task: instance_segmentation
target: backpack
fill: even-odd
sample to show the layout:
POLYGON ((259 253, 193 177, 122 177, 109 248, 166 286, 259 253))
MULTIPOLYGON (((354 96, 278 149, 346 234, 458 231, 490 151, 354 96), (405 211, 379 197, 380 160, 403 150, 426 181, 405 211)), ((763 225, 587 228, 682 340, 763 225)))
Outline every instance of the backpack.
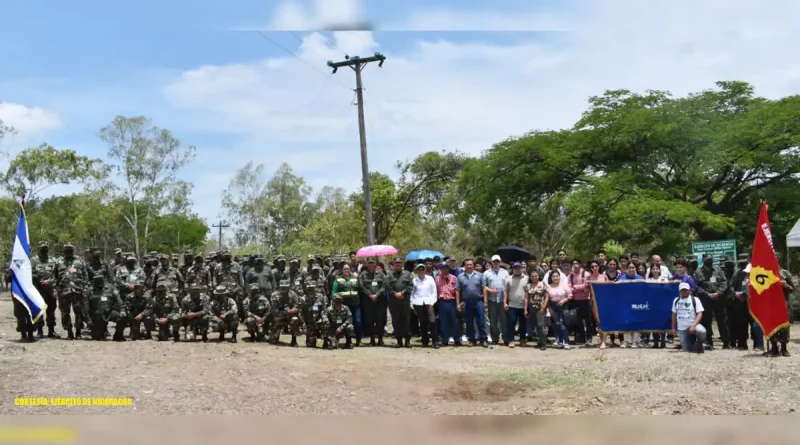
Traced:
MULTIPOLYGON (((695 309, 698 307, 698 302, 697 297, 693 296, 691 298, 693 307, 692 307, 695 313, 695 317, 698 313, 699 312, 695 309)), ((673 309, 677 310, 677 302, 681 299, 678 297, 676 297, 673 302, 673 309)))

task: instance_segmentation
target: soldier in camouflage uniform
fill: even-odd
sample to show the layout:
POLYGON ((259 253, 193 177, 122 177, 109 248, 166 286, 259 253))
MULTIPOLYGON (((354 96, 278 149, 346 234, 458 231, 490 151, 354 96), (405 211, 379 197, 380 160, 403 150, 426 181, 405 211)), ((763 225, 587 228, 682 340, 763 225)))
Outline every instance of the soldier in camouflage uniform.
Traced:
POLYGON ((302 296, 304 292, 303 287, 303 282, 305 278, 305 274, 300 267, 300 259, 297 257, 291 257, 289 264, 289 270, 287 274, 287 279, 289 280, 291 288, 298 296, 302 296))
POLYGON ((262 295, 269 296, 276 290, 277 290, 276 281, 271 268, 266 267, 264 258, 260 256, 256 256, 253 267, 249 269, 245 276, 245 285, 249 287, 253 284, 257 284, 262 294, 262 295))
POLYGON ((118 291, 123 301, 126 301, 128 296, 132 293, 135 285, 138 284, 144 284, 145 280, 145 271, 136 264, 136 258, 131 252, 125 259, 125 264, 116 268, 115 279, 114 281, 118 291))
POLYGON ((274 264, 273 275, 277 283, 285 279, 287 279, 285 265, 286 267, 286 259, 284 255, 278 255, 274 260, 274 264))
POLYGON ((86 267, 83 261, 74 257, 74 246, 67 242, 63 247, 64 258, 58 263, 56 272, 59 303, 58 303, 61 313, 62 328, 67 331, 69 341, 80 337, 80 331, 88 317, 85 299, 87 280, 87 274, 86 267), (74 327, 70 314, 70 308, 74 312, 75 322, 74 327))
POLYGON ((181 300, 181 323, 184 328, 185 338, 193 342, 197 333, 201 334, 203 342, 207 342, 208 338, 209 322, 211 310, 209 297, 205 293, 205 287, 199 284, 192 284, 188 295, 181 300))
POLYGON ((229 296, 229 292, 226 286, 221 284, 216 287, 214 291, 214 296, 210 303, 210 321, 212 329, 220 334, 219 340, 223 342, 225 332, 230 331, 232 335, 231 342, 236 344, 237 340, 238 327, 239 321, 237 304, 235 300, 229 296))
POLYGON ((237 304, 239 321, 244 319, 243 301, 244 299, 244 281, 241 270, 241 266, 237 263, 232 261, 232 257, 230 251, 226 250, 222 252, 220 263, 216 267, 214 274, 214 285, 224 285, 231 296, 237 304))
POLYGON ((709 349, 713 349, 713 320, 716 319, 723 345, 722 349, 729 349, 729 336, 726 313, 729 297, 727 293, 728 289, 726 277, 722 269, 713 265, 713 256, 709 254, 703 254, 703 266, 698 269, 694 275, 697 287, 697 295, 705 310, 701 322, 707 331, 706 344, 709 349))
POLYGON ((332 299, 333 301, 332 305, 324 311, 321 319, 322 329, 325 336, 323 346, 324 349, 338 349, 338 341, 343 335, 346 339, 345 348, 353 349, 352 339, 355 334, 353 323, 352 314, 349 308, 343 304, 343 300, 342 296, 338 294, 334 294, 332 299))
POLYGON ((91 289, 87 291, 88 310, 91 324, 91 338, 94 340, 105 340, 109 320, 115 322, 115 332, 113 338, 114 341, 124 341, 123 332, 126 324, 122 321, 126 316, 125 307, 122 300, 113 285, 107 282, 105 277, 102 274, 98 273, 94 275, 91 289))
POLYGON ((303 321, 304 319, 306 330, 306 347, 316 347, 316 339, 323 337, 321 329, 321 319, 323 311, 327 308, 328 304, 326 292, 326 281, 322 274, 322 268, 318 265, 314 263, 312 269, 304 281, 304 294, 300 299, 300 304, 303 321))
POLYGON ((170 336, 170 327, 173 340, 176 342, 180 341, 179 333, 181 322, 180 311, 180 307, 175 294, 170 292, 167 282, 159 282, 156 286, 156 291, 155 296, 152 300, 151 309, 155 324, 153 331, 157 325, 158 331, 158 340, 163 341, 168 340, 170 336))
POLYGON ((272 317, 270 335, 270 342, 274 344, 278 343, 280 339, 280 334, 284 327, 288 327, 291 338, 290 346, 297 347, 296 337, 299 333, 302 320, 298 305, 299 301, 297 294, 292 290, 288 280, 282 280, 279 285, 279 290, 271 295, 272 317))
MULTIPOLYGON (((48 338, 61 338, 55 331, 56 320, 55 313, 57 306, 56 276, 57 262, 53 259, 49 257, 49 246, 47 241, 39 241, 39 247, 38 256, 31 258, 32 276, 32 281, 47 305, 46 312, 46 322, 48 330, 48 338)), ((43 328, 45 317, 39 319, 38 327, 39 338, 43 337, 43 328)))
MULTIPOLYGON (((769 338, 770 346, 768 350, 763 355, 766 357, 778 357, 776 356, 791 357, 787 347, 790 336, 790 326, 786 326, 779 329, 769 338), (780 349, 777 347, 780 343, 780 349)), ((780 283, 783 289, 787 307, 787 311, 791 311, 789 304, 789 300, 790 296, 795 290, 794 284, 791 279, 791 273, 785 269, 780 269, 780 283)), ((780 263, 780 255, 776 255, 779 261, 780 263)))
POLYGON ((177 268, 173 267, 167 255, 163 254, 160 257, 160 265, 155 274, 154 279, 156 283, 162 282, 166 285, 169 292, 177 297, 182 292, 184 285, 184 279, 177 268))
POLYGON ((245 312, 245 324, 249 333, 252 342, 263 342, 265 333, 269 330, 269 325, 272 309, 269 299, 265 295, 261 293, 261 289, 257 283, 250 284, 250 293, 243 303, 245 312))
POLYGON ((87 277, 89 283, 93 283, 95 274, 102 275, 108 284, 113 284, 115 276, 112 273, 107 263, 101 260, 101 251, 97 248, 92 248, 91 253, 90 260, 87 265, 87 277))
POLYGON ((133 287, 133 291, 129 294, 124 302, 126 315, 123 322, 130 327, 130 334, 131 340, 151 339, 151 333, 154 329, 155 323, 153 316, 153 298, 142 282, 136 282, 133 287), (145 329, 145 334, 142 335, 141 328, 143 324, 145 329))
POLYGON ((193 264, 194 255, 192 252, 186 251, 184 253, 184 257, 183 264, 178 267, 178 270, 184 279, 184 292, 183 296, 187 295, 191 288, 190 284, 188 282, 188 276, 187 278, 189 268, 191 268, 193 264))
POLYGON ((197 253, 194 258, 194 264, 188 268, 185 278, 186 282, 186 287, 190 287, 195 284, 203 286, 207 289, 211 289, 212 284, 211 275, 209 268, 205 266, 203 256, 197 253))
POLYGON ((115 248, 114 251, 115 258, 108 262, 107 266, 111 273, 112 278, 116 278, 116 268, 124 266, 126 256, 123 252, 121 248, 115 248))

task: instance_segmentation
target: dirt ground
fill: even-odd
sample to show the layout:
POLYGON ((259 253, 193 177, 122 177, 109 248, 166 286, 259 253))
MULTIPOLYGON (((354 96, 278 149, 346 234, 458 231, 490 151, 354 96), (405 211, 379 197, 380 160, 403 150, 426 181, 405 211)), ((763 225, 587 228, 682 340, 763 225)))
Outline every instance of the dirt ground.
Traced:
POLYGON ((478 414, 787 414, 796 412, 800 395, 800 343, 794 341, 789 348, 796 354, 789 358, 763 359, 759 353, 717 350, 698 356, 667 350, 580 349, 539 351, 535 348, 457 348, 396 350, 392 347, 329 351, 307 349, 283 347, 245 341, 236 344, 141 341, 120 343, 44 339, 32 344, 18 342, 9 294, 0 294, 0 414, 478 414), (134 403, 127 407, 76 406, 14 406, 16 397, 131 397, 134 403))

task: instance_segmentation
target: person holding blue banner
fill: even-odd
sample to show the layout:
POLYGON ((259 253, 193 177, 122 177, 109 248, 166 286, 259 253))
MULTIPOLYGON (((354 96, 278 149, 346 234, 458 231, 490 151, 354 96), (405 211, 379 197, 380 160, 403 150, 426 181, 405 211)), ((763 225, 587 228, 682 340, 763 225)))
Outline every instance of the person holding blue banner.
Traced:
MULTIPOLYGON (((637 264, 633 262, 628 262, 626 272, 619 277, 619 281, 643 280, 643 277, 637 273, 637 264)), ((637 348, 639 343, 635 340, 639 337, 638 332, 628 332, 624 334, 624 343, 622 343, 622 348, 637 348)))

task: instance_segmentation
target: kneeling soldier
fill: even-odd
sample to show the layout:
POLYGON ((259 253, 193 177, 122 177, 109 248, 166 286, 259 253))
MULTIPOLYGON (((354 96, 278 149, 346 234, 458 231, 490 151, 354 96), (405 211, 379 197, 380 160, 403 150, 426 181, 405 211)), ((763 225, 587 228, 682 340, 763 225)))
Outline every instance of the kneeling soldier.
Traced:
POLYGON ((302 321, 298 306, 298 298, 296 293, 290 288, 290 284, 288 280, 282 280, 279 286, 279 290, 272 295, 271 302, 273 317, 270 332, 270 342, 276 345, 279 341, 281 332, 285 327, 292 336, 290 346, 294 347, 298 346, 296 338, 300 329, 302 321))
POLYGON ((129 294, 125 302, 126 306, 126 313, 125 322, 130 328, 130 334, 131 340, 147 339, 151 339, 151 333, 155 325, 152 313, 153 298, 142 283, 138 283, 133 286, 133 292, 129 294), (145 333, 143 336, 140 329, 143 324, 145 329, 145 333))
POLYGON ((209 320, 210 302, 208 296, 204 293, 205 287, 198 284, 192 284, 189 295, 183 298, 181 305, 181 324, 184 328, 185 337, 190 341, 194 341, 198 331, 202 336, 202 342, 208 341, 207 335, 209 327, 209 320))
POLYGON ((212 329, 220 334, 219 338, 220 342, 224 340, 225 331, 230 331, 232 335, 231 342, 236 344, 239 319, 238 316, 238 308, 234 299, 229 296, 228 288, 224 285, 218 285, 214 291, 214 297, 210 303, 210 310, 211 312, 210 321, 212 329))
POLYGON ((124 319, 126 315, 123 303, 119 295, 112 285, 106 283, 104 276, 102 274, 98 274, 93 277, 92 287, 87 293, 87 297, 91 328, 91 338, 94 340, 105 340, 107 330, 108 322, 113 320, 116 324, 115 331, 113 338, 116 341, 124 341, 123 333, 125 326, 124 319))
POLYGON ((156 295, 153 301, 152 308, 152 312, 155 322, 158 327, 158 341, 168 340, 170 336, 170 326, 172 329, 172 337, 175 342, 179 341, 179 333, 181 321, 179 310, 179 306, 176 296, 168 291, 167 282, 161 281, 156 286, 156 295))
POLYGON ((265 331, 269 328, 269 318, 271 314, 271 304, 266 296, 261 295, 259 286, 256 282, 250 285, 250 291, 248 297, 243 301, 245 317, 245 322, 252 342, 264 342, 265 331))
POLYGON ((333 297, 333 304, 323 312, 321 323, 325 337, 323 347, 325 349, 334 349, 338 348, 338 341, 343 335, 346 339, 345 348, 353 349, 352 338, 354 335, 354 329, 352 319, 352 314, 349 308, 343 304, 343 297, 337 293, 333 297))

